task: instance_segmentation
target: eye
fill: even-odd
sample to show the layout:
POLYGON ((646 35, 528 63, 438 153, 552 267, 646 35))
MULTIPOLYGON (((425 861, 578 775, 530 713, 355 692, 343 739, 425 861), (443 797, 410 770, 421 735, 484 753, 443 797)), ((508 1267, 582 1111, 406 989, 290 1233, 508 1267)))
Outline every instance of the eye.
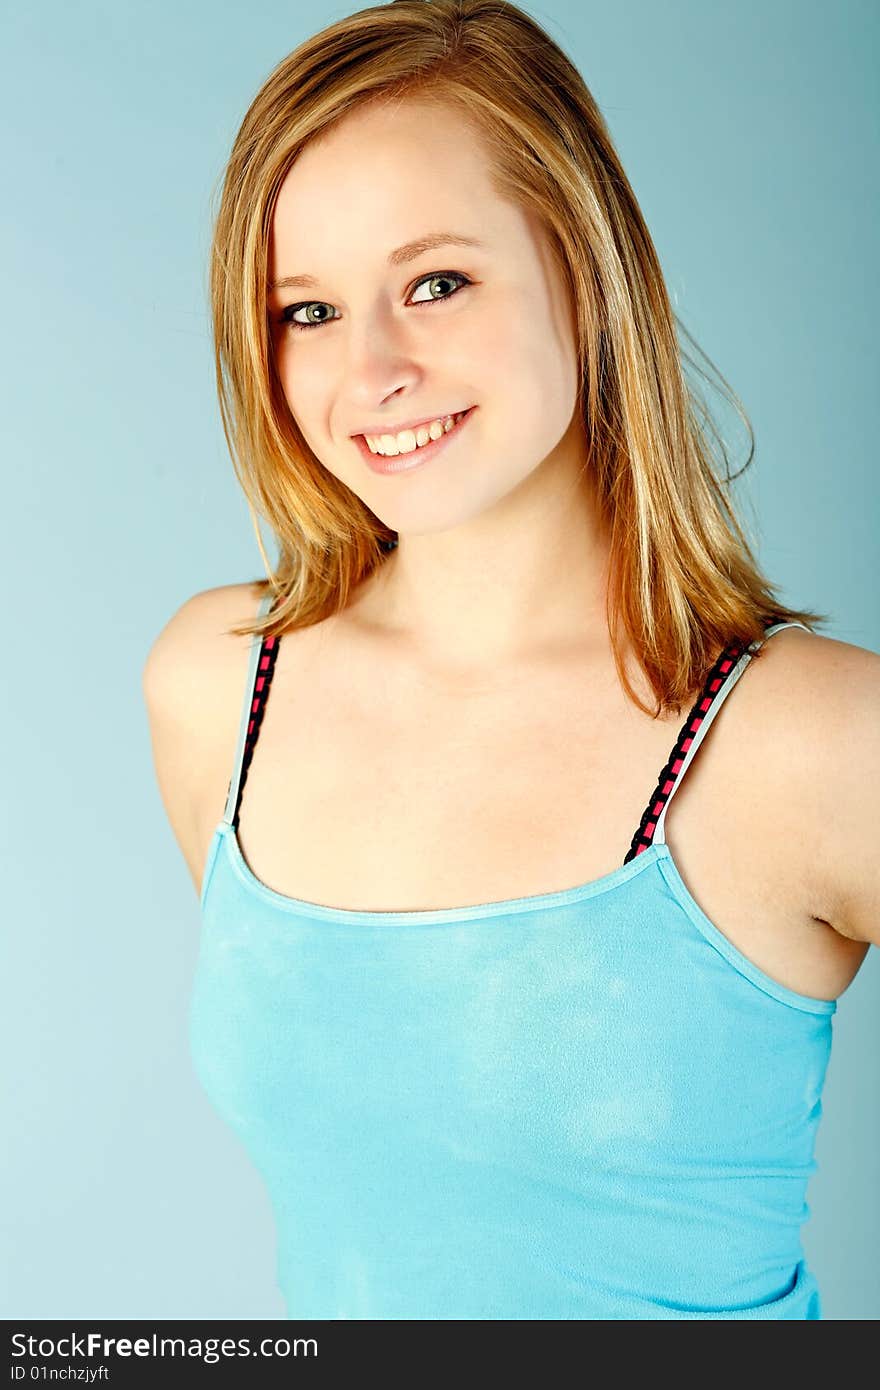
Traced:
POLYGON ((326 310, 332 307, 319 301, 303 303, 287 306, 280 314, 280 321, 286 326, 295 330, 306 330, 322 326, 323 323, 330 321, 329 316, 306 322, 302 322, 292 316, 303 311, 307 313, 314 308, 326 310))
MULTIPOLYGON (((295 331, 305 331, 322 326, 326 323, 332 321, 332 313, 308 322, 308 315, 312 309, 332 310, 333 306, 320 301, 310 301, 287 306, 279 315, 280 322, 285 326, 295 331), (307 322, 294 316, 305 313, 307 322)), ((413 288, 413 292, 423 284, 430 286, 435 282, 458 282, 450 292, 413 302, 417 304, 427 305, 439 302, 449 298, 471 283, 466 276, 457 272, 434 272, 419 279, 413 288)))
MULTIPOLYGON (((438 272, 425 277, 418 281, 415 288, 423 284, 430 285, 435 282, 452 281, 462 282, 451 293, 443 294, 440 298, 447 299, 457 292, 457 288, 462 288, 465 284, 470 283, 465 276, 455 272, 438 272)), ((421 303, 437 302, 435 298, 413 302, 421 303)))

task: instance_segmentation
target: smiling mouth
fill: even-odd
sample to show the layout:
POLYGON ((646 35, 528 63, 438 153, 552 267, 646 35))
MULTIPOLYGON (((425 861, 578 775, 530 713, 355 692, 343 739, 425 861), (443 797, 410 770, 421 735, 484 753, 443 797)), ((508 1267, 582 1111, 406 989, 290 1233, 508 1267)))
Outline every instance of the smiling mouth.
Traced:
MULTIPOLYGON (((457 436, 477 406, 472 406, 451 416, 437 417, 437 423, 443 426, 436 434, 420 444, 415 436, 426 429, 422 425, 417 430, 406 432, 415 440, 414 447, 395 453, 384 454, 372 451, 364 434, 353 436, 363 458, 372 471, 383 474, 391 474, 409 471, 434 458, 453 438, 457 436)), ((383 436, 371 436, 375 441, 383 436)))
POLYGON ((452 432, 468 413, 468 409, 456 413, 428 419, 421 424, 395 434, 387 433, 364 434, 360 435, 374 456, 389 458, 412 453, 421 448, 425 447, 452 432), (404 448, 397 442, 402 438, 404 442, 404 448))

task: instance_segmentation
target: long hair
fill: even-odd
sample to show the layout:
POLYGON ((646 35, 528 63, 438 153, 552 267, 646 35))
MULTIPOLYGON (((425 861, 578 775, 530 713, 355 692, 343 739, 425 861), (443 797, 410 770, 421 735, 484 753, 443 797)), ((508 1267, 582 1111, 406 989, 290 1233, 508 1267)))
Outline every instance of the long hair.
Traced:
MULTIPOLYGON (((353 592, 387 557, 396 535, 310 450, 286 402, 273 360, 266 302, 269 239, 275 201, 285 176, 308 142, 366 103, 403 101, 409 95, 451 103, 483 138, 497 193, 539 217, 571 299, 577 326, 578 399, 600 510, 610 541, 606 617, 619 678, 630 699, 651 716, 683 708, 724 646, 761 639, 767 621, 827 622, 827 615, 786 607, 761 572, 733 507, 728 454, 708 411, 686 382, 676 324, 656 250, 599 108, 574 64, 530 16, 505 0, 392 0, 343 18, 301 44, 274 68, 246 111, 224 171, 211 248, 210 287, 217 383, 224 434, 252 516, 267 578, 254 584, 275 594, 271 612, 229 631, 267 636, 313 624, 344 608, 353 592), (642 703, 628 679, 618 639, 623 629, 657 697, 654 710, 642 703), (264 549, 258 517, 270 527, 279 547, 274 568, 264 549), (724 462, 725 477, 716 474, 713 440, 724 462)), ((750 435, 747 468, 754 455, 754 433, 738 398, 727 390, 750 435)))

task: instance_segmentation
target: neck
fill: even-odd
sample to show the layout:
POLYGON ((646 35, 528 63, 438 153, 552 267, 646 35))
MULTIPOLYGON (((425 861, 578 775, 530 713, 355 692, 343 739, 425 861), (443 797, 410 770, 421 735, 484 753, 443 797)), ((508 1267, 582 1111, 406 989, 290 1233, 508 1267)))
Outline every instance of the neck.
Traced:
POLYGON ((511 667, 537 653, 567 649, 584 650, 598 640, 607 644, 605 607, 609 545, 584 465, 549 459, 497 505, 465 523, 436 534, 406 535, 358 594, 349 611, 354 621, 392 643, 396 649, 427 669, 447 674, 491 678, 492 672, 511 667))

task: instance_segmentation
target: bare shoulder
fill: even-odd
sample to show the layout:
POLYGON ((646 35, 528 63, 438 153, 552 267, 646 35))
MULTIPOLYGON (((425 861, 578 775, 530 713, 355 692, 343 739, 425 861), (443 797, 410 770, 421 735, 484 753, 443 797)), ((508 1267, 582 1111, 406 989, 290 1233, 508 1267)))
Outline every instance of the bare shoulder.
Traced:
POLYGON ((794 841, 793 850, 802 857, 804 880, 813 884, 817 900, 816 915, 850 940, 880 945, 880 888, 873 809, 880 772, 880 656, 872 650, 794 627, 780 632, 766 643, 755 666, 763 673, 753 683, 766 736, 760 745, 780 797, 796 797, 802 834, 794 841))
POLYGON ((142 670, 142 688, 159 791, 169 822, 198 889, 204 855, 204 808, 216 808, 219 821, 237 740, 239 718, 251 638, 230 631, 255 616, 260 592, 250 583, 220 586, 191 596, 172 614, 150 645, 142 670))
POLYGON ((201 591, 186 599, 169 618, 151 643, 143 668, 143 685, 145 694, 160 693, 182 672, 196 673, 207 658, 213 662, 226 662, 237 644, 247 648, 250 638, 231 634, 230 629, 255 617, 260 592, 254 584, 240 583, 221 586, 201 591))
POLYGON ((880 655, 868 649, 820 634, 793 627, 779 632, 765 642, 753 664, 762 670, 761 684, 764 696, 771 698, 785 717, 797 711, 799 724, 814 730, 828 719, 876 718, 878 694, 880 687, 880 655))
POLYGON ((260 592, 250 583, 222 586, 197 593, 184 601, 167 621, 151 644, 142 670, 142 686, 146 705, 150 713, 181 718, 194 724, 194 734, 204 727, 203 710, 197 709, 197 702, 211 697, 218 679, 233 678, 237 668, 244 670, 251 639, 248 635, 239 636, 231 630, 255 616, 260 592))

